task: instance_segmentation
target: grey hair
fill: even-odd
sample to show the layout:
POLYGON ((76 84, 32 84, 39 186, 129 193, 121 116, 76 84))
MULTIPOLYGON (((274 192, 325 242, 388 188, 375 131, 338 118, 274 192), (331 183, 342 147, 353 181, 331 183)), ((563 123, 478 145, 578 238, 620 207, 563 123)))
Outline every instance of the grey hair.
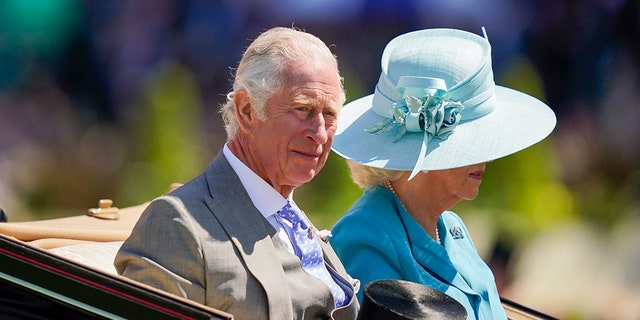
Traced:
POLYGON ((384 169, 367 166, 347 159, 347 163, 350 169, 352 179, 360 188, 365 188, 377 185, 383 185, 385 180, 393 181, 399 178, 406 171, 384 169))
MULTIPOLYGON (((285 72, 287 67, 297 64, 309 64, 320 65, 328 61, 334 66, 339 77, 337 58, 331 52, 324 42, 315 36, 300 30, 293 28, 276 27, 261 33, 249 46, 245 51, 236 70, 232 91, 227 94, 227 101, 220 106, 220 111, 224 122, 228 140, 232 140, 237 134, 238 125, 235 112, 234 97, 235 92, 245 89, 252 106, 261 120, 266 118, 264 109, 267 101, 275 94, 282 90, 285 84, 285 72)), ((345 95, 341 77, 340 80, 340 106, 345 102, 345 95)))

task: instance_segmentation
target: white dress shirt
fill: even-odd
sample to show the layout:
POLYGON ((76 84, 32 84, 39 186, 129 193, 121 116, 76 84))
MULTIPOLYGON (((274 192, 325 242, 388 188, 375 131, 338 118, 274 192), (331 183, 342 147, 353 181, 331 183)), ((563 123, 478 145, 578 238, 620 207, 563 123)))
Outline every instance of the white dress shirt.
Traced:
POLYGON ((223 148, 223 153, 229 163, 238 176, 243 186, 247 192, 253 204, 276 230, 281 241, 290 253, 295 254, 293 245, 287 233, 275 215, 277 211, 283 208, 287 201, 290 201, 292 205, 297 207, 293 201, 293 191, 286 199, 269 184, 248 167, 233 154, 226 143, 223 148))
MULTIPOLYGON (((288 195, 286 199, 269 184, 260 177, 235 156, 226 143, 223 148, 223 153, 230 165, 238 176, 241 183, 247 192, 253 204, 277 231, 277 236, 285 247, 291 254, 296 255, 294 247, 298 247, 292 241, 286 230, 281 223, 284 219, 278 219, 276 216, 277 211, 281 210, 288 201, 290 202, 292 207, 295 207, 311 229, 311 224, 305 213, 297 206, 293 200, 293 191, 288 195)), ((325 262, 325 271, 334 281, 338 286, 338 290, 342 290, 347 297, 345 301, 349 301, 353 297, 354 293, 347 285, 336 279, 338 275, 328 270, 325 262)), ((354 282, 357 287, 359 282, 354 282)), ((289 225, 289 231, 293 227, 289 225)), ((356 287, 355 291, 359 290, 356 287)))

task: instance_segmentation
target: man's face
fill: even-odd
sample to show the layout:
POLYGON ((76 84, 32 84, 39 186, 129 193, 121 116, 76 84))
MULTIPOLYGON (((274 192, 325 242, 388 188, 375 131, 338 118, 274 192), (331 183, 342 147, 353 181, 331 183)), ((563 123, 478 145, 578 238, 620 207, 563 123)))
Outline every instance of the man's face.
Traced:
POLYGON ((282 90, 267 101, 265 108, 266 119, 264 121, 254 120, 253 129, 249 138, 252 167, 257 173, 277 190, 295 188, 311 180, 322 168, 326 162, 337 126, 337 115, 341 107, 340 94, 340 79, 334 67, 327 63, 322 67, 305 64, 290 67, 285 76, 288 80, 282 90))

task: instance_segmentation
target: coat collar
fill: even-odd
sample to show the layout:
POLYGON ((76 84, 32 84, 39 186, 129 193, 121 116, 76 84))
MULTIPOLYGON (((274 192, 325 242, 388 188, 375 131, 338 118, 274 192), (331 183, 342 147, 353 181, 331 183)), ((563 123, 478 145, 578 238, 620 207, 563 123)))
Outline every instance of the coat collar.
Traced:
MULTIPOLYGON (((441 245, 431 238, 418 223, 403 207, 397 198, 393 196, 400 219, 405 228, 413 257, 422 267, 426 271, 437 276, 447 282, 469 295, 477 295, 460 273, 457 271, 446 250, 443 246, 448 241, 453 240, 446 235, 442 237, 443 245, 441 245)), ((438 227, 441 230, 446 227, 443 222, 442 216, 439 218, 438 227)), ((442 291, 446 291, 447 287, 437 288, 442 291)))

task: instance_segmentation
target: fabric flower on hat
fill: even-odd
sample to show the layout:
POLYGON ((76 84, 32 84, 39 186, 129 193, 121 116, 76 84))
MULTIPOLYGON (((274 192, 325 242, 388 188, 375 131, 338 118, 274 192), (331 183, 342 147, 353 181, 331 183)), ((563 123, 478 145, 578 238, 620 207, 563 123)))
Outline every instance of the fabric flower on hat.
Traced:
POLYGON ((442 90, 438 90, 435 94, 424 97, 406 96, 402 102, 397 102, 392 106, 393 110, 393 118, 383 120, 366 131, 375 134, 379 134, 384 133, 397 126, 399 130, 396 136, 395 141, 399 140, 402 136, 408 132, 418 132, 423 130, 429 134, 429 138, 437 137, 441 139, 446 139, 454 130, 456 126, 460 121, 461 117, 460 111, 465 107, 459 102, 451 100, 448 93, 442 90))
POLYGON ((418 158, 410 179, 419 171, 419 167, 422 163, 421 159, 426 155, 426 146, 430 140, 436 137, 444 140, 452 133, 461 120, 461 112, 464 107, 459 101, 452 101, 449 95, 446 91, 438 89, 433 95, 428 95, 425 97, 405 96, 403 101, 399 103, 397 102, 392 105, 393 113, 393 117, 382 121, 366 131, 373 134, 380 134, 389 131, 394 127, 398 127, 398 131, 394 141, 397 141, 408 132, 424 132, 424 139, 423 148, 418 158))

